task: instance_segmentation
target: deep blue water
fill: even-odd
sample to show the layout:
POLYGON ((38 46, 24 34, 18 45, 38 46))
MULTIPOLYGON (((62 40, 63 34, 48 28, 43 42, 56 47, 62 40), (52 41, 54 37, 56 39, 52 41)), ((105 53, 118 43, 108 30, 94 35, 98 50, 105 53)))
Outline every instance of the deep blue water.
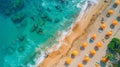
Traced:
POLYGON ((36 48, 41 47, 41 51, 42 49, 43 51, 46 46, 49 47, 54 43, 56 43, 56 39, 58 36, 58 31, 66 30, 67 28, 71 26, 71 25, 78 15, 81 10, 82 9, 77 7, 78 4, 83 5, 85 4, 85 0, 0 0, 0 67, 26 67, 28 63, 33 65, 35 64, 35 60, 33 59, 39 54, 40 56, 40 51, 37 51, 36 53, 36 48))

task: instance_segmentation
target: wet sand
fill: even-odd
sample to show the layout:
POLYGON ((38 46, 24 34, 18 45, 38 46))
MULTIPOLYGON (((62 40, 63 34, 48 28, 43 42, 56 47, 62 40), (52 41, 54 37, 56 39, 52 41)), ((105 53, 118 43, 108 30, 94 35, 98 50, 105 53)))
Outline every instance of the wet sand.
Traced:
MULTIPOLYGON (((83 60, 84 55, 89 54, 89 50, 92 48, 93 50, 93 47, 95 46, 94 44, 96 43, 89 44, 89 46, 84 50, 80 50, 80 44, 82 44, 84 42, 89 42, 90 37, 92 33, 96 33, 98 35, 97 39, 99 39, 94 42, 96 42, 101 40, 101 37, 105 35, 106 31, 108 31, 107 29, 100 35, 102 36, 98 36, 101 34, 98 32, 98 28, 100 23, 101 17, 103 17, 106 13, 107 10, 111 8, 112 5, 108 6, 111 0, 108 0, 108 3, 102 2, 104 1, 99 0, 99 3, 91 7, 85 11, 85 13, 81 19, 82 20, 79 20, 80 16, 78 17, 76 22, 73 27, 71 31, 72 32, 68 34, 63 41, 62 45, 58 50, 51 53, 50 53, 38 67, 66 67, 64 64, 65 62, 66 57, 70 57, 71 55, 71 51, 75 49, 79 51, 79 55, 73 59, 71 64, 67 67, 76 67, 76 66, 78 63, 82 63, 82 58, 83 60), (102 14, 102 15, 99 14, 103 13, 102 14), (93 45, 94 45, 94 46, 90 46, 93 45)), ((91 62, 95 63, 96 61, 94 60, 100 60, 101 55, 104 55, 106 53, 101 53, 101 54, 100 56, 99 54, 100 50, 98 51, 97 52, 98 56, 97 54, 93 59, 92 57, 93 61, 92 59, 88 64, 87 62, 86 67, 88 67, 91 63, 91 62), (100 58, 98 59, 94 58, 96 57, 100 58)), ((114 18, 109 17, 112 19, 108 21, 108 19, 106 23, 109 23, 106 25, 110 25, 109 22, 114 18)), ((104 47, 100 48, 105 50, 107 48, 103 46, 104 47)), ((109 42, 107 39, 106 44, 109 42)), ((93 65, 89 66, 92 67, 93 67, 93 65)))

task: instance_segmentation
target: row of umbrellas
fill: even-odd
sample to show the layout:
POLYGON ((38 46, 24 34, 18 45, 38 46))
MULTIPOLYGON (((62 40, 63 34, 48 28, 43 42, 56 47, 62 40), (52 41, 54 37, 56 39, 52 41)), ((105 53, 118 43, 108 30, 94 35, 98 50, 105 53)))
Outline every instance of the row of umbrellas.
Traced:
MULTIPOLYGON (((68 64, 70 64, 72 60, 69 56, 68 59, 67 57, 65 63, 68 64)), ((96 53, 97 52, 93 49, 91 50, 90 51, 90 55, 94 56, 96 53)), ((101 42, 97 42, 96 45, 97 49, 98 48, 102 47, 102 43, 101 42)), ((87 56, 85 56, 83 60, 83 61, 87 62, 91 59, 87 56)), ((105 57, 102 57, 101 61, 105 63, 109 60, 105 57)), ((119 23, 118 22, 117 20, 113 20, 112 23, 113 26, 115 26, 119 23)), ((74 50, 72 53, 72 56, 74 56, 78 55, 78 51, 74 50)), ((107 27, 105 23, 102 23, 104 24, 100 24, 102 25, 100 26, 103 30, 107 27)), ((91 38, 94 40, 98 37, 97 36, 96 34, 92 34, 91 38)), ((105 34, 108 36, 112 36, 112 32, 110 31, 109 31, 105 34)), ((86 48, 87 47, 87 43, 85 41, 82 45, 83 48, 86 48)), ((114 11, 113 10, 109 10, 108 13, 110 15, 114 14, 114 11)), ((115 5, 120 5, 120 1, 118 0, 116 0, 115 3, 115 5)), ((79 63, 78 66, 79 67, 83 67, 83 64, 79 63)), ((100 67, 100 65, 98 64, 96 64, 96 67, 100 67)), ((120 15, 117 17, 120 18, 120 15)))

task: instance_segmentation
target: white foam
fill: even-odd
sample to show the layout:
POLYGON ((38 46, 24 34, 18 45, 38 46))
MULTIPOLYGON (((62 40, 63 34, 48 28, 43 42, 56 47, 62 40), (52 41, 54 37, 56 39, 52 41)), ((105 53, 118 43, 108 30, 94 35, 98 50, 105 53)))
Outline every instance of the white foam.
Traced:
POLYGON ((94 4, 97 4, 98 2, 98 0, 86 0, 94 4))
MULTIPOLYGON (((52 52, 58 50, 59 48, 63 43, 64 38, 68 35, 69 35, 72 29, 75 24, 76 23, 73 23, 70 28, 69 27, 67 31, 65 30, 64 30, 61 32, 60 30, 58 34, 61 36, 57 39, 58 43, 54 44, 51 48, 47 48, 47 49, 44 53, 42 50, 41 55, 42 56, 38 56, 40 57, 36 59, 36 62, 35 67, 37 67, 44 59, 46 55, 47 52, 47 54, 52 52)), ((81 19, 84 14, 84 13, 87 9, 88 5, 88 1, 92 3, 93 4, 97 4, 99 2, 96 0, 87 0, 84 6, 83 4, 82 6, 78 4, 76 5, 78 8, 83 7, 81 13, 80 11, 79 16, 76 21, 76 22, 81 20, 81 19)))
POLYGON ((35 67, 37 67, 39 64, 40 63, 43 61, 46 55, 44 51, 41 51, 41 55, 39 55, 39 58, 36 58, 36 62, 35 67))

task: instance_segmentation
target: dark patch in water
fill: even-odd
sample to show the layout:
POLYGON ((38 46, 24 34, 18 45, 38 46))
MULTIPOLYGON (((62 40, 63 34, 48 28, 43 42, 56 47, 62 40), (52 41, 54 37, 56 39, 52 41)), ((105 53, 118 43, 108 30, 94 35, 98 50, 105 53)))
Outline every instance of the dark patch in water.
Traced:
POLYGON ((21 10, 22 8, 23 10, 24 5, 24 1, 22 0, 0 0, 0 12, 3 14, 8 16, 17 12, 21 10))
POLYGON ((33 16, 31 17, 30 18, 34 21, 35 20, 33 16))
POLYGON ((11 19, 13 22, 13 23, 17 24, 22 22, 22 19, 23 21, 26 16, 24 13, 18 13, 14 15, 11 17, 11 19))
POLYGON ((18 46, 18 52, 23 52, 25 50, 24 46, 20 46, 19 48, 18 46))
POLYGON ((41 16, 41 18, 45 21, 53 22, 52 21, 52 20, 49 16, 45 15, 41 16))
POLYGON ((56 5, 55 8, 57 10, 61 12, 62 12, 62 8, 61 10, 60 6, 56 5))
POLYGON ((49 8, 46 9, 48 10, 46 11, 51 12, 51 9, 49 8))
POLYGON ((43 33, 43 29, 42 28, 38 28, 36 32, 39 34, 42 34, 43 33))
POLYGON ((54 19, 56 20, 53 22, 57 23, 61 21, 59 19, 54 19))
POLYGON ((38 29, 38 24, 35 24, 31 27, 30 32, 32 32, 36 31, 37 27, 38 29))
POLYGON ((19 35, 18 38, 19 41, 22 42, 24 41, 26 37, 24 36, 26 35, 19 35))

